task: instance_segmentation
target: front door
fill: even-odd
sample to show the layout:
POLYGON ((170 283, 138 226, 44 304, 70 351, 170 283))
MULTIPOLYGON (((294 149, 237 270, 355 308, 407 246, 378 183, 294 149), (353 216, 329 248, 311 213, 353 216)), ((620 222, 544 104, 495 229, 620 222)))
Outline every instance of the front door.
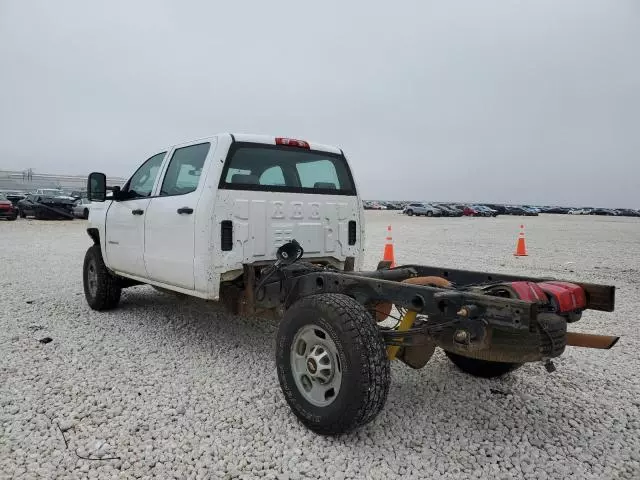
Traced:
POLYGON ((195 288, 194 274, 195 248, 195 228, 197 219, 200 215, 205 223, 211 220, 211 212, 195 212, 202 189, 200 180, 206 157, 211 149, 211 143, 200 143, 174 149, 158 194, 151 199, 146 215, 145 224, 145 238, 144 261, 149 279, 191 290, 195 288))
POLYGON ((147 197, 142 199, 133 199, 125 201, 113 202, 108 211, 107 216, 106 241, 106 252, 107 262, 110 268, 116 271, 146 278, 146 273, 143 258, 144 232, 144 216, 150 201, 147 197))
POLYGON ((107 265, 115 271, 146 278, 147 274, 144 263, 144 251, 145 219, 152 192, 166 152, 162 152, 150 158, 140 167, 123 188, 119 196, 119 200, 112 202, 107 213, 105 242, 107 265))

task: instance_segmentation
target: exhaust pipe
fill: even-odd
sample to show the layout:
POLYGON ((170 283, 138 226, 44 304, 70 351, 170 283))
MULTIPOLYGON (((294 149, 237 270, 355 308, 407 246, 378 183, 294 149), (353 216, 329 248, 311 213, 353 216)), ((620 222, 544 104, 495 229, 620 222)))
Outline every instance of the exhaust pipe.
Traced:
POLYGON ((589 334, 572 332, 567 332, 567 345, 571 346, 600 349, 610 349, 617 343, 620 337, 614 336, 589 334))

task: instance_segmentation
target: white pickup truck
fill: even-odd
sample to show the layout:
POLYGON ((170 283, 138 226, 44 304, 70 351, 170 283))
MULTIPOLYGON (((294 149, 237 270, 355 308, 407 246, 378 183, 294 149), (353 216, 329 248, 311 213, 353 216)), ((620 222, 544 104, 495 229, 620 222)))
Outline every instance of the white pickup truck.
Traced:
POLYGON ((373 420, 385 404, 390 382, 390 360, 396 359, 415 369, 424 367, 438 346, 463 371, 482 378, 504 375, 527 362, 542 362, 550 372, 554 369, 551 359, 563 354, 566 345, 610 349, 618 337, 567 332, 567 324, 578 320, 586 309, 613 311, 615 287, 418 265, 391 266, 383 261, 375 271, 360 271, 364 253, 364 223, 362 204, 346 158, 340 149, 288 138, 222 134, 169 148, 147 159, 122 187, 107 187, 105 174, 91 173, 87 188, 91 205, 88 232, 94 243, 85 255, 83 274, 85 296, 90 307, 100 311, 117 307, 122 289, 140 283, 209 300, 221 300, 234 312, 249 314, 282 313, 276 341, 277 374, 286 401, 302 423, 320 434, 342 434, 373 420), (384 322, 394 307, 400 316, 392 327, 384 322))
MULTIPOLYGON (((363 257, 363 213, 354 180, 343 152, 338 148, 296 140, 257 135, 222 134, 170 147, 146 160, 121 189, 115 188, 110 199, 105 197, 104 175, 92 174, 90 183, 92 207, 89 219, 89 233, 97 245, 93 252, 113 275, 210 300, 219 300, 221 289, 239 284, 248 265, 260 266, 274 262, 277 247, 295 238, 303 247, 309 260, 333 265, 340 269, 359 268, 363 257)), ((97 309, 114 308, 118 302, 118 289, 111 289, 109 294, 99 289, 89 299, 90 306, 97 309)))

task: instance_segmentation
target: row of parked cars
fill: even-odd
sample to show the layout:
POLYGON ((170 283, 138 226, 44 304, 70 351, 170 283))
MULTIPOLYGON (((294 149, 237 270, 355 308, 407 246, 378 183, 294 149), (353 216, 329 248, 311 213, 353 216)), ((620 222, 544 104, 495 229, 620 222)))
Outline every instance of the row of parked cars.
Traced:
POLYGON ((600 215, 617 216, 640 217, 640 210, 626 209, 584 208, 577 209, 568 207, 550 206, 507 205, 489 204, 470 204, 448 203, 418 202, 393 202, 363 201, 364 209, 383 210, 401 210, 405 215, 414 216, 447 217, 476 216, 493 217, 500 215, 536 216, 541 213, 583 215, 600 215))
POLYGON ((535 207, 474 204, 452 204, 416 202, 405 205, 402 211, 405 214, 410 216, 449 217, 474 216, 475 217, 495 217, 498 215, 512 215, 537 216, 541 211, 535 207))
POLYGON ((66 192, 58 189, 38 189, 31 193, 13 192, 0 192, 0 217, 9 220, 15 220, 19 217, 23 218, 32 217, 38 219, 59 219, 88 218, 89 214, 90 203, 86 196, 85 192, 79 191, 66 192))

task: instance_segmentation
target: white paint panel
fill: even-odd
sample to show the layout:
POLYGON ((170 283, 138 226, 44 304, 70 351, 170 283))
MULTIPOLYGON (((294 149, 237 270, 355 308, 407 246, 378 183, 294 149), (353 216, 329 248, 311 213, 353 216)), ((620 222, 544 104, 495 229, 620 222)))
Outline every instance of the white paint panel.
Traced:
POLYGON ((250 213, 250 244, 247 249, 252 252, 252 257, 264 257, 266 252, 267 227, 266 229, 267 220, 266 216, 267 204, 265 200, 254 200, 251 202, 250 213))

